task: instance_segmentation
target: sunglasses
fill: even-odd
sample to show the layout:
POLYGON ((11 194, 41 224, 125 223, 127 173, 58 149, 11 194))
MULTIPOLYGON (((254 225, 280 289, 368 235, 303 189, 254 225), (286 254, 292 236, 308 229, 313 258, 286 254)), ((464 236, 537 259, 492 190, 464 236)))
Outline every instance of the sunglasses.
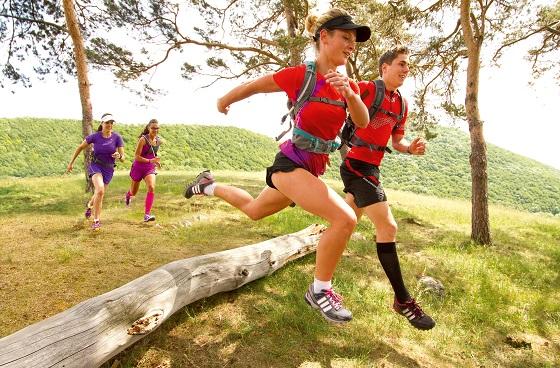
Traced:
POLYGON ((149 129, 153 130, 157 130, 155 131, 159 130, 159 127, 152 127, 149 129))

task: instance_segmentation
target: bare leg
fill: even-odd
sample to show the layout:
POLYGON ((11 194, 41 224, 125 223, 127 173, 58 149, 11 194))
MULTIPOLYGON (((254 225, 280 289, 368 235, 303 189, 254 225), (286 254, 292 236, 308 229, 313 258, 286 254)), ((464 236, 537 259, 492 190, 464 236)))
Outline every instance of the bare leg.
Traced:
POLYGON ((225 185, 217 184, 214 190, 214 195, 226 201, 226 202, 244 212, 247 216, 253 220, 258 220, 278 212, 290 205, 292 201, 276 189, 271 188, 267 186, 262 191, 257 198, 253 198, 247 191, 236 187, 225 185))
POLYGON ((384 201, 367 206, 364 210, 366 214, 374 224, 376 231, 376 241, 381 243, 390 242, 395 242, 398 228, 387 201, 384 201))
MULTIPOLYGON (((147 192, 155 192, 156 179, 156 175, 154 174, 150 174, 145 177, 144 180, 146 184, 147 192)), ((135 195, 138 189, 138 188, 135 189, 137 190, 134 193, 135 195)), ((131 187, 132 189, 132 184, 131 187)))
POLYGON ((132 180, 131 179, 131 183, 129 191, 131 195, 131 196, 135 196, 137 193, 139 188, 140 182, 139 182, 132 180))
POLYGON ((326 185, 323 181, 302 169, 297 169, 291 172, 277 172, 273 174, 272 181, 278 189, 303 209, 328 221, 330 225, 321 237, 317 248, 315 278, 322 281, 327 281, 331 280, 338 262, 357 223, 356 215, 352 210, 337 193, 326 185))
POLYGON ((94 186, 94 194, 92 198, 93 206, 93 219, 100 219, 100 216, 102 207, 102 203, 106 187, 103 182, 103 178, 101 173, 97 173, 92 176, 92 182, 94 186))
POLYGON ((354 211, 357 217, 358 222, 363 214, 363 208, 358 208, 355 203, 353 194, 349 193, 347 193, 345 197, 345 201, 354 211))

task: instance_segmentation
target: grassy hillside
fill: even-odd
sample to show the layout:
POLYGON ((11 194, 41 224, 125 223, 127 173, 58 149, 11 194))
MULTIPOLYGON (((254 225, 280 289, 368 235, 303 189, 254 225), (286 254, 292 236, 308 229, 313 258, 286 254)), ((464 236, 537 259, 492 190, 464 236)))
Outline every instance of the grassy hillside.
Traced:
MULTIPOLYGON (((163 166, 167 169, 204 168, 244 170, 251 171, 259 170, 268 165, 274 156, 277 145, 272 139, 246 130, 233 127, 178 125, 162 125, 161 135, 166 141, 160 152, 163 166)), ((64 173, 67 164, 73 152, 83 139, 81 135, 81 122, 68 120, 25 118, 18 119, 0 119, 0 176, 14 176, 19 177, 55 175, 64 173)), ((139 135, 145 126, 118 124, 113 129, 123 136, 128 161, 119 165, 119 169, 129 169, 139 135)), ((80 167, 82 162, 81 157, 75 167, 80 167)))
MULTIPOLYGON (((215 295, 181 309, 155 331, 105 364, 103 368, 223 367, 240 368, 417 367, 469 368, 488 367, 535 368, 560 366, 560 246, 560 217, 525 213, 495 205, 490 206, 494 247, 474 246, 470 241, 469 201, 443 199, 389 189, 393 211, 399 226, 399 252, 405 283, 438 323, 432 331, 417 331, 391 310, 392 292, 375 253, 374 230, 370 222, 362 219, 356 230, 366 238, 351 240, 335 273, 334 283, 355 319, 342 329, 330 325, 304 303, 303 293, 313 278, 314 254, 291 263, 275 273, 232 292, 215 295), (445 285, 444 297, 426 291, 417 280, 424 275, 434 277, 445 285)), ((197 197, 187 201, 181 196, 182 183, 196 171, 174 173, 167 171, 159 174, 154 207, 156 223, 142 223, 144 187, 129 209, 121 201, 130 181, 124 172, 118 174, 105 195, 102 231, 93 234, 83 216, 82 176, 1 179, 0 228, 4 240, 0 244, 0 338, 49 317, 89 298, 105 293, 172 261, 254 243, 299 230, 318 220, 296 206, 255 223, 217 198, 197 197)), ((217 172, 215 176, 257 194, 262 186, 262 173, 217 172)), ((329 181, 340 193, 339 180, 329 181)))
MULTIPOLYGON (((271 163, 278 146, 271 138, 233 127, 178 125, 162 125, 161 136, 167 140, 160 154, 165 169, 178 170, 207 168, 214 169, 229 169, 249 171, 262 170, 271 163)), ((450 198, 470 198, 471 191, 469 157, 470 148, 468 135, 456 129, 440 128, 438 136, 429 142, 427 154, 423 157, 396 154, 386 155, 382 169, 384 187, 450 198)), ((62 174, 73 151, 81 140, 81 123, 77 121, 23 118, 19 119, 0 119, 0 176, 41 176, 62 174)), ((560 171, 489 144, 488 149, 489 201, 533 212, 546 212, 560 215, 560 171)), ((118 166, 126 171, 130 166, 130 162, 141 126, 117 124, 115 128, 124 138, 129 161, 118 166)), ((333 154, 332 165, 327 174, 331 178, 338 178, 339 155, 333 154)))

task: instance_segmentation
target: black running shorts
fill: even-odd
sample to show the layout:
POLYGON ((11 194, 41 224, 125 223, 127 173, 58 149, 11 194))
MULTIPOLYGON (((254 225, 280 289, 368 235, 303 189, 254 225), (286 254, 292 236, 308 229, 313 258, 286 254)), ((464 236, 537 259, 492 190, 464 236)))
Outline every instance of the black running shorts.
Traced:
POLYGON ((387 201, 387 197, 379 180, 380 172, 378 166, 359 160, 349 158, 342 162, 340 168, 340 172, 344 185, 344 193, 351 193, 354 197, 355 204, 359 209, 377 203, 387 201))
POLYGON ((271 167, 267 167, 266 174, 266 182, 268 186, 274 189, 277 189, 272 182, 271 178, 273 173, 278 172, 289 172, 293 171, 297 168, 303 168, 299 166, 286 156, 280 151, 277 154, 273 163, 271 167))

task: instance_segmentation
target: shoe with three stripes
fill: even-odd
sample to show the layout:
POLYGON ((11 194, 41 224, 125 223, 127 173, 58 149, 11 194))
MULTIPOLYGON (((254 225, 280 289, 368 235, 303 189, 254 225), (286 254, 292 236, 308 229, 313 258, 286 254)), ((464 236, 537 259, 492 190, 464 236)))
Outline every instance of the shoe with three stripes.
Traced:
POLYGON ((433 328, 436 323, 430 316, 423 312, 423 311, 419 304, 412 298, 407 301, 403 303, 399 303, 395 297, 394 301, 393 308, 397 313, 407 318, 410 324, 416 328, 422 330, 429 330, 433 328))
POLYGON ((348 323, 352 318, 352 313, 343 307, 342 302, 342 298, 339 294, 335 293, 333 289, 323 290, 318 293, 314 293, 313 284, 311 284, 304 297, 306 302, 314 309, 318 309, 324 318, 328 321, 334 323, 348 323))
POLYGON ((184 196, 189 199, 194 195, 204 195, 204 188, 209 185, 215 182, 214 178, 210 171, 211 170, 205 170, 198 175, 194 181, 188 184, 185 188, 184 192, 184 196))

